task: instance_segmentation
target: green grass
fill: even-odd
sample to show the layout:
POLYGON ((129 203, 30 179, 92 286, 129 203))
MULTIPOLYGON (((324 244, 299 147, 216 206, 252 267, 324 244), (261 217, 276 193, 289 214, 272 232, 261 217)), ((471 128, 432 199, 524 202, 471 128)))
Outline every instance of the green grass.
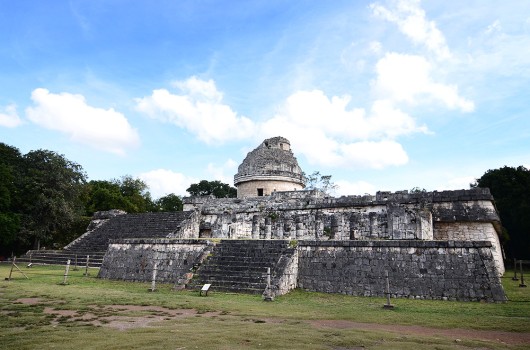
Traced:
POLYGON ((149 284, 102 280, 95 278, 98 270, 90 270, 91 276, 83 277, 84 270, 71 271, 67 285, 62 285, 64 268, 57 266, 22 268, 31 279, 27 280, 18 272, 14 272, 12 281, 3 281, 9 274, 10 265, 0 265, 0 349, 72 349, 144 349, 157 348, 180 349, 355 349, 364 347, 371 349, 415 349, 419 348, 446 349, 521 349, 528 348, 528 344, 511 344, 466 338, 459 339, 429 334, 404 334, 377 329, 367 331, 353 328, 316 327, 310 322, 320 320, 340 320, 383 325, 398 325, 421 326, 442 330, 461 329, 530 333, 530 288, 521 288, 510 278, 513 274, 508 271, 502 281, 509 300, 505 303, 491 303, 393 299, 394 310, 383 310, 384 299, 307 292, 296 290, 271 302, 263 302, 260 296, 211 292, 208 297, 201 297, 194 291, 173 291, 171 285, 157 285, 157 292, 148 292, 149 284), (193 309, 199 311, 195 316, 177 318, 165 317, 165 313, 146 311, 126 311, 119 313, 130 318, 164 316, 161 320, 144 327, 119 330, 107 326, 109 316, 115 315, 117 311, 109 309, 109 305, 132 305, 159 306, 169 309, 193 309), (61 316, 45 313, 45 308, 75 311, 75 316, 92 315, 90 319, 76 319, 69 314, 61 316), (40 298, 36 304, 16 303, 19 298, 40 298), (216 315, 204 314, 214 310, 216 315), (102 320, 98 326, 93 320, 102 320))

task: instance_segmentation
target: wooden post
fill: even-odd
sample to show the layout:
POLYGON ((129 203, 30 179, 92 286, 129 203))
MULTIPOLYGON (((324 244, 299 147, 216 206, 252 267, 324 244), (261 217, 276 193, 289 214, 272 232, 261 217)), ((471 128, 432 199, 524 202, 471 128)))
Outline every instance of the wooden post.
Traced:
POLYGON ((388 309, 393 309, 394 307, 390 302, 390 294, 389 281, 389 277, 388 270, 385 271, 386 285, 386 290, 387 302, 383 307, 383 308, 388 309))
POLYGON ((79 255, 75 254, 75 264, 73 269, 74 271, 78 271, 78 256, 79 255))
POLYGON ((11 281, 11 278, 14 266, 15 266, 15 263, 16 257, 13 256, 12 259, 12 265, 10 270, 9 277, 5 279, 9 281, 10 279, 11 281))
POLYGON ((84 276, 89 276, 88 270, 89 266, 89 261, 90 257, 91 256, 87 255, 86 260, 86 264, 84 276))
POLYGON ((154 293, 156 290, 156 284, 157 268, 157 264, 155 261, 153 268, 152 279, 151 284, 151 288, 147 290, 154 293))
POLYGON ((517 261, 515 257, 514 259, 514 264, 513 262, 514 270, 514 276, 512 278, 513 281, 517 281, 518 280, 517 273, 517 261))
POLYGON ((70 259, 68 259, 67 262, 65 270, 63 282, 60 284, 65 285, 67 284, 67 280, 70 266, 70 259))
POLYGON ((524 282, 523 265, 523 260, 521 260, 519 261, 520 265, 520 268, 521 282, 519 285, 519 287, 527 287, 527 286, 524 282))
POLYGON ((16 262, 16 258, 14 255, 12 259, 12 264, 9 276, 8 278, 5 278, 5 280, 10 280, 12 275, 13 269, 14 268, 15 268, 27 279, 29 279, 29 277, 16 265, 15 260, 16 262))

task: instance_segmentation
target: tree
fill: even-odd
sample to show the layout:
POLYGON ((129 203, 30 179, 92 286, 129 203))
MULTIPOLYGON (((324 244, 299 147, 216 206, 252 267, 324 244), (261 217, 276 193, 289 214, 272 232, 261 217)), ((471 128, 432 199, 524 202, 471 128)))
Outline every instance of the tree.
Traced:
POLYGON ((86 180, 86 176, 81 166, 74 162, 67 160, 64 156, 48 150, 39 150, 30 152, 23 156, 23 170, 21 194, 23 205, 22 229, 20 238, 33 242, 35 248, 39 248, 41 242, 52 242, 55 234, 70 228, 82 211, 81 195, 83 186, 86 180))
POLYGON ((323 192, 328 195, 330 195, 334 193, 338 187, 335 183, 331 181, 332 175, 321 175, 319 171, 315 171, 311 174, 306 176, 304 172, 303 176, 306 178, 306 183, 305 190, 318 190, 323 192))
POLYGON ((520 259, 530 259, 530 170, 522 166, 515 168, 506 166, 498 169, 489 170, 478 179, 470 187, 476 187, 489 188, 495 200, 496 205, 500 215, 501 221, 509 236, 509 240, 504 237, 504 245, 508 256, 520 259))
POLYGON ((138 213, 152 211, 155 206, 148 191, 148 187, 141 179, 136 179, 129 175, 125 175, 120 179, 114 179, 110 181, 100 180, 94 180, 89 182, 86 187, 85 202, 86 213, 91 216, 95 211, 105 211, 113 209, 120 209, 130 213, 138 213))
POLYGON ((164 212, 171 212, 182 211, 183 209, 183 205, 182 201, 180 197, 174 194, 169 194, 160 198, 154 202, 155 211, 164 212))
POLYGON ((200 196, 209 195, 213 194, 216 198, 233 198, 237 197, 237 189, 229 185, 217 180, 213 181, 201 180, 199 183, 193 184, 186 190, 191 196, 200 196))
POLYGON ((17 235, 20 230, 21 216, 20 209, 19 186, 22 157, 20 150, 0 142, 0 256, 6 256, 15 250, 17 235))

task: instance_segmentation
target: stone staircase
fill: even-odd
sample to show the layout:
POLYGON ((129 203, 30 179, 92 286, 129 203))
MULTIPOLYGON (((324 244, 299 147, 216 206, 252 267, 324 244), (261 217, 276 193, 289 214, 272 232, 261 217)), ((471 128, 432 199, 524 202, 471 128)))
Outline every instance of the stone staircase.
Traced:
POLYGON ((271 267, 271 273, 275 271, 275 267, 283 254, 292 250, 289 246, 289 241, 285 240, 223 240, 213 248, 210 256, 202 264, 197 270, 193 278, 186 288, 198 290, 206 283, 211 283, 210 291, 217 291, 259 294, 263 293, 266 287, 267 281, 267 268, 271 267))
POLYGON ((191 212, 163 212, 161 213, 149 213, 129 214, 116 216, 104 221, 93 230, 89 231, 79 238, 65 247, 65 250, 88 252, 93 251, 106 251, 111 240, 116 239, 141 238, 164 238, 180 229, 182 222, 190 217, 191 212))
POLYGON ((89 255, 89 267, 101 267, 102 262, 105 251, 91 252, 82 251, 50 250, 29 250, 26 254, 21 256, 16 259, 16 263, 22 265, 31 263, 37 265, 66 265, 67 261, 70 260, 73 267, 76 262, 76 255, 77 257, 77 265, 80 267, 85 267, 87 255, 89 255))

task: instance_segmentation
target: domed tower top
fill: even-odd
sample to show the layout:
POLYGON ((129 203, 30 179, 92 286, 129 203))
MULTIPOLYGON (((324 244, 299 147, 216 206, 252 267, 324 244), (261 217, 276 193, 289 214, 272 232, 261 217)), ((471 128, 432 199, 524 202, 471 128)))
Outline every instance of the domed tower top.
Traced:
POLYGON ((256 149, 248 153, 246 157, 238 168, 238 172, 234 177, 234 183, 238 190, 238 198, 252 197, 269 195, 273 192, 278 191, 287 191, 300 190, 305 187, 304 177, 296 159, 292 153, 289 140, 283 137, 275 137, 264 140, 256 149))

